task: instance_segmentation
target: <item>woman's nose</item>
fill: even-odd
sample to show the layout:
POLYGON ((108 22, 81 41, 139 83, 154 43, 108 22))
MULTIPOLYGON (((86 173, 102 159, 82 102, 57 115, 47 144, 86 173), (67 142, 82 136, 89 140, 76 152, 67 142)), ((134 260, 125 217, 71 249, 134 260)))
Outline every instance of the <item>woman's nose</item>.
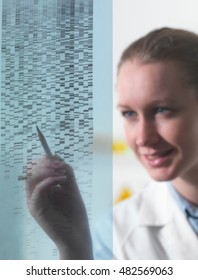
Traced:
POLYGON ((137 128, 136 133, 136 145, 141 146, 149 146, 158 144, 160 137, 157 131, 157 130, 156 126, 154 122, 150 120, 140 120, 138 124, 136 128, 137 128))

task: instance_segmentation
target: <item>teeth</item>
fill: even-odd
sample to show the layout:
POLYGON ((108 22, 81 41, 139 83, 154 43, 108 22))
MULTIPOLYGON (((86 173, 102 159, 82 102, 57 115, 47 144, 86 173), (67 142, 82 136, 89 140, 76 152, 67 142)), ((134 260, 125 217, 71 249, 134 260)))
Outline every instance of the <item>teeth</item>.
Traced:
POLYGON ((160 154, 158 154, 147 156, 149 159, 154 159, 159 157, 163 155, 162 153, 160 154))
POLYGON ((148 156, 147 158, 151 160, 154 159, 158 158, 159 156, 160 155, 157 155, 153 156, 148 156))
POLYGON ((171 152, 173 150, 171 150, 161 153, 153 155, 147 156, 147 158, 152 160, 153 159, 159 158, 160 157, 165 156, 171 152))

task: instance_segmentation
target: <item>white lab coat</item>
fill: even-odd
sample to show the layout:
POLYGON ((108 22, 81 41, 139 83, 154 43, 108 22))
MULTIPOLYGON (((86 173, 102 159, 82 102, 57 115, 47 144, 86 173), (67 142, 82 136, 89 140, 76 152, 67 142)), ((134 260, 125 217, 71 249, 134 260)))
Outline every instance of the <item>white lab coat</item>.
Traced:
POLYGON ((167 259, 174 260, 181 260, 198 259, 198 237, 191 227, 183 213, 171 195, 166 183, 153 182, 142 191, 142 192, 127 200, 120 203, 114 208, 113 217, 113 259, 133 259, 140 260, 145 259, 152 260, 156 259, 157 260, 167 259))

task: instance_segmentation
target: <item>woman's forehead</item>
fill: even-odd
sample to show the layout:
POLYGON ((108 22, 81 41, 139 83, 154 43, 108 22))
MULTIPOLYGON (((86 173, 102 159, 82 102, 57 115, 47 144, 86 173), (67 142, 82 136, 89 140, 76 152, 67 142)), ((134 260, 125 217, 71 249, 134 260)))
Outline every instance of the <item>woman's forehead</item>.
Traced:
POLYGON ((184 71, 182 67, 177 62, 173 61, 161 61, 157 62, 141 63, 140 61, 134 60, 130 61, 130 60, 124 63, 121 67, 118 75, 117 82, 117 87, 121 86, 124 87, 131 87, 133 88, 137 86, 145 87, 149 86, 160 87, 174 86, 173 87, 183 84, 183 87, 187 79, 186 71, 184 71))
POLYGON ((157 102, 161 100, 168 100, 173 102, 181 98, 186 98, 188 94, 186 91, 194 91, 196 90, 185 86, 186 82, 186 78, 183 70, 179 66, 176 62, 169 61, 163 62, 141 63, 138 61, 127 61, 121 66, 118 77, 117 84, 117 90, 119 99, 122 104, 123 100, 125 104, 127 100, 135 99, 133 100, 146 99, 150 100, 153 102, 157 102))

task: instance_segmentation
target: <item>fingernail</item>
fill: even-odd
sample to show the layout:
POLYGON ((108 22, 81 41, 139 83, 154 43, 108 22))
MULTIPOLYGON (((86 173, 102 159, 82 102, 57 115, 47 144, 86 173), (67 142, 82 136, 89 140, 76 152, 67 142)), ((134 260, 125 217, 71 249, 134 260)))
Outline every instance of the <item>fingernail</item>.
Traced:
POLYGON ((60 184, 56 184, 55 187, 55 191, 58 191, 62 189, 62 186, 60 184))

